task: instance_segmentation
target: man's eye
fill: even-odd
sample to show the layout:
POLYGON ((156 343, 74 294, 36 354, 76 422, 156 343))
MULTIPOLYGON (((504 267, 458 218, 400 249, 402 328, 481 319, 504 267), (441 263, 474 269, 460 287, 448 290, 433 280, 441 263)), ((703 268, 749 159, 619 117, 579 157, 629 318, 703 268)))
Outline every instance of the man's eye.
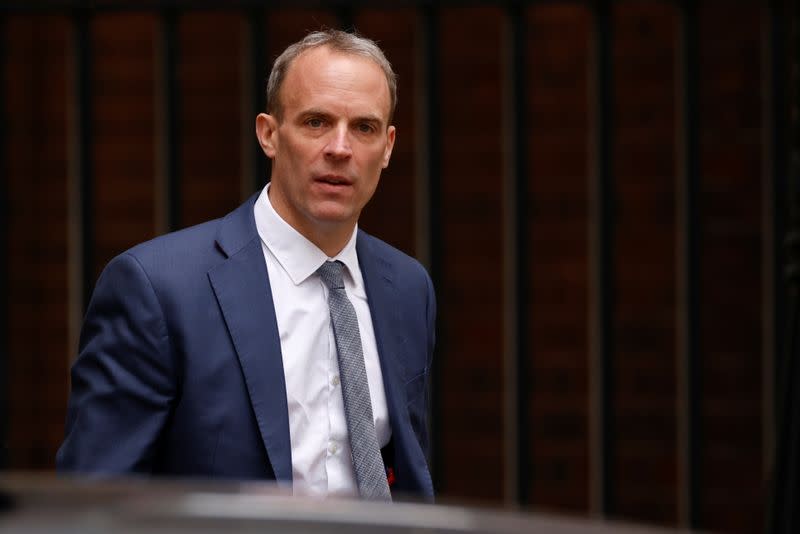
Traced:
POLYGON ((306 121, 307 125, 313 128, 319 128, 323 126, 323 120, 318 118, 311 118, 306 121))
POLYGON ((374 129, 372 125, 368 123, 362 123, 358 125, 358 130, 363 133, 370 133, 374 131, 374 129))

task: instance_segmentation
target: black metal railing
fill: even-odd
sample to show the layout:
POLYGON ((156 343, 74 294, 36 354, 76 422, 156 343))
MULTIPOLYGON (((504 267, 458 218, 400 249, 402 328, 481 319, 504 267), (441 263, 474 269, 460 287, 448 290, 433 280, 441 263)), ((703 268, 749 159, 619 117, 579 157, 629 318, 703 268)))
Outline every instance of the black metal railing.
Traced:
POLYGON ((592 507, 603 515, 614 514, 615 505, 613 480, 614 466, 614 408, 613 404, 615 337, 614 313, 615 305, 614 274, 615 226, 616 204, 612 154, 614 139, 613 108, 614 110, 612 43, 613 36, 612 3, 608 0, 595 1, 592 11, 594 47, 593 69, 594 101, 594 133, 590 185, 591 226, 590 241, 590 275, 591 358, 592 362, 590 380, 594 411, 591 444, 594 448, 591 489, 592 507))
POLYGON ((526 41, 527 33, 524 4, 514 3, 507 8, 510 31, 510 49, 507 53, 510 59, 510 97, 507 101, 510 138, 511 200, 508 207, 512 212, 514 222, 508 230, 512 247, 510 279, 506 282, 509 286, 509 297, 512 301, 513 323, 513 335, 511 360, 512 364, 507 376, 514 378, 513 386, 507 384, 512 395, 513 416, 510 422, 515 427, 509 435, 514 437, 513 452, 508 459, 517 465, 510 465, 506 472, 515 488, 516 500, 521 503, 531 503, 530 485, 527 474, 531 472, 529 457, 531 453, 531 442, 527 430, 529 422, 528 398, 527 394, 528 388, 530 363, 528 329, 530 284, 529 279, 529 234, 527 222, 527 205, 529 200, 527 131, 529 127, 528 118, 528 87, 526 41))
POLYGON ((679 436, 681 496, 679 510, 685 525, 699 526, 700 468, 700 458, 702 439, 702 428, 699 405, 701 397, 701 377, 702 363, 699 346, 700 297, 699 293, 700 263, 699 237, 701 222, 698 206, 700 183, 698 120, 698 83, 699 77, 697 4, 689 0, 683 0, 680 5, 681 33, 680 43, 681 85, 681 145, 679 149, 681 155, 678 203, 679 223, 678 245, 680 262, 678 274, 678 291, 680 295, 679 314, 679 367, 680 371, 679 406, 680 431, 679 436))
MULTIPOLYGON (((9 331, 8 326, 10 315, 10 286, 8 261, 0 261, 0 295, 4 296, 0 306, 0 469, 4 469, 7 464, 8 409, 9 361, 8 339, 9 331)), ((7 176, 8 168, 6 155, 7 139, 6 131, 8 120, 6 116, 5 98, 6 79, 4 66, 6 62, 5 16, 0 12, 0 176, 7 176)), ((10 202, 10 187, 7 180, 3 179, 0 183, 0 247, 0 258, 10 258, 9 234, 8 230, 10 218, 9 212, 10 202)))

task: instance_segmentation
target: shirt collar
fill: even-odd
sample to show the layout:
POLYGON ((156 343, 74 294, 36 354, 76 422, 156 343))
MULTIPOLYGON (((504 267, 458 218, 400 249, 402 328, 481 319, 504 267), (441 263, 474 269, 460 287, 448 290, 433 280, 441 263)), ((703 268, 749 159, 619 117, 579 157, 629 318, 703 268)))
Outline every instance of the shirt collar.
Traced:
POLYGON ((345 247, 334 258, 329 258, 325 253, 286 222, 274 209, 268 197, 269 182, 262 191, 254 206, 254 215, 258 233, 261 240, 274 256, 295 285, 299 285, 312 275, 326 261, 338 260, 344 264, 352 282, 357 286, 361 285, 361 276, 356 249, 357 225, 345 247))

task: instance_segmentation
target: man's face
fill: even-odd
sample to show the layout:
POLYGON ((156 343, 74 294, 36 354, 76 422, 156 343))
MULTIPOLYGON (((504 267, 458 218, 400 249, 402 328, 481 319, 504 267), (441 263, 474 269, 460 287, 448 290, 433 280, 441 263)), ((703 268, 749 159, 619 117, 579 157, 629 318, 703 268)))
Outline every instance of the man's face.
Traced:
POLYGON ((388 165, 394 143, 395 128, 388 125, 390 102, 388 85, 382 69, 374 62, 364 57, 339 53, 319 46, 305 52, 292 61, 280 90, 281 116, 260 114, 257 120, 257 133, 264 152, 273 160, 270 199, 277 212, 299 232, 309 238, 351 231, 364 207, 376 189, 382 169, 388 165))

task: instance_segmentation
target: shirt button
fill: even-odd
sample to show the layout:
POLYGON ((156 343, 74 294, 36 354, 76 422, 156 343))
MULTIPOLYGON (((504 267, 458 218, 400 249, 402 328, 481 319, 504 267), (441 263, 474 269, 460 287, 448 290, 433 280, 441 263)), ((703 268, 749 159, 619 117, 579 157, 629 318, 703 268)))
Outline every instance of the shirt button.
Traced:
POLYGON ((339 385, 340 381, 338 374, 331 379, 330 384, 335 387, 339 385))
POLYGON ((336 454, 337 450, 338 452, 338 447, 336 443, 334 442, 330 442, 329 445, 328 450, 330 454, 336 454))

